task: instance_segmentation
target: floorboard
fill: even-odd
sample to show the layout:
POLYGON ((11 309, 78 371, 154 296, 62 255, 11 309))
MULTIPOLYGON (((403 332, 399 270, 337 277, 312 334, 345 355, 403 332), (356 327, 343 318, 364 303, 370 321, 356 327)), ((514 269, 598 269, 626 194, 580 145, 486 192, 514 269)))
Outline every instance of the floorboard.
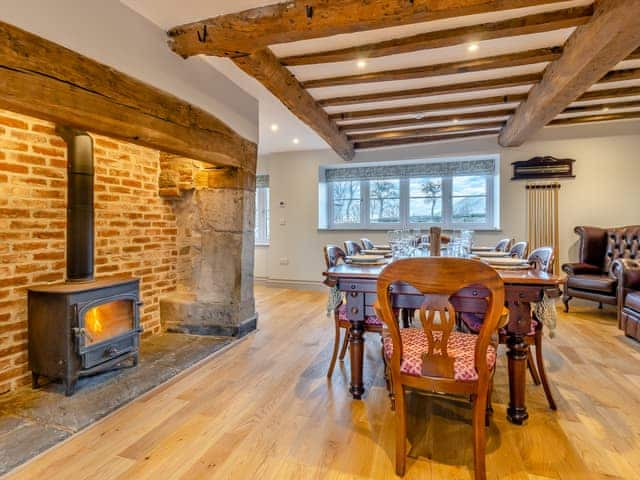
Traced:
MULTIPOLYGON (((363 401, 352 401, 347 393, 347 363, 338 365, 330 382, 325 376, 332 345, 333 326, 324 313, 326 296, 320 293, 256 287, 257 308, 260 314, 259 330, 222 355, 201 364, 28 463, 7 477, 13 479, 210 479, 394 479, 394 416, 389 407, 379 356, 379 340, 373 335, 367 341, 365 376, 366 395, 363 401)), ((556 338, 545 338, 545 356, 559 411, 549 411, 542 389, 528 382, 529 421, 523 428, 509 424, 505 418, 508 391, 505 354, 501 351, 495 385, 493 422, 488 430, 487 463, 489 479, 636 479, 640 470, 640 409, 640 345, 617 331, 614 312, 583 306, 560 316, 556 338)), ((472 479, 471 410, 465 402, 412 394, 408 400, 410 454, 406 479, 472 479)))

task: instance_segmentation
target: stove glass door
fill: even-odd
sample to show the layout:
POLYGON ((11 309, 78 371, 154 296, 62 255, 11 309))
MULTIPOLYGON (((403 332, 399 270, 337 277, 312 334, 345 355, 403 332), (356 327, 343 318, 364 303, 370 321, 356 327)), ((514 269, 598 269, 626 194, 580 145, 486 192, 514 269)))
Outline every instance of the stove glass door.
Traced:
POLYGON ((85 347, 101 342, 131 331, 134 327, 134 321, 133 300, 117 300, 102 304, 87 310, 84 316, 85 340, 85 347))

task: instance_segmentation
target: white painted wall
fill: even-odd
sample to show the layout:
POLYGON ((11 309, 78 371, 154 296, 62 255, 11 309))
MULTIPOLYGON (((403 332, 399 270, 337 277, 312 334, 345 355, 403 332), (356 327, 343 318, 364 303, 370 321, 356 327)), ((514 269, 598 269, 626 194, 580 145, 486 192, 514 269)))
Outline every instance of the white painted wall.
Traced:
POLYGON ((38 35, 73 50, 174 95, 211 113, 244 137, 254 142, 258 142, 258 101, 201 58, 195 57, 185 60, 174 54, 167 45, 165 32, 159 27, 124 5, 118 0, 0 0, 0 20, 38 35))
MULTIPOLYGON (((501 238, 510 237, 525 239, 526 231, 525 207, 526 203, 525 183, 510 181, 512 173, 511 162, 541 155, 575 158, 576 180, 563 180, 560 195, 560 262, 576 259, 576 236, 573 232, 574 226, 583 224, 610 226, 640 223, 637 203, 639 186, 637 173, 640 166, 640 122, 621 122, 614 124, 547 128, 535 138, 518 148, 501 149, 493 138, 475 139, 419 146, 411 148, 377 150, 358 154, 355 160, 362 162, 443 157, 499 153, 501 157, 501 231, 477 233, 477 243, 490 244, 501 238)), ((274 154, 259 158, 259 170, 270 175, 271 199, 271 243, 268 248, 260 247, 256 253, 256 276, 276 281, 308 282, 320 281, 323 267, 322 247, 328 243, 342 244, 345 239, 359 240, 364 235, 375 241, 385 241, 385 232, 337 231, 317 231, 318 202, 318 166, 341 162, 331 150, 274 154), (289 265, 280 265, 280 258, 289 258, 289 265), (280 225, 280 218, 286 219, 286 225, 280 225), (286 208, 278 207, 281 201, 285 202, 286 208)))

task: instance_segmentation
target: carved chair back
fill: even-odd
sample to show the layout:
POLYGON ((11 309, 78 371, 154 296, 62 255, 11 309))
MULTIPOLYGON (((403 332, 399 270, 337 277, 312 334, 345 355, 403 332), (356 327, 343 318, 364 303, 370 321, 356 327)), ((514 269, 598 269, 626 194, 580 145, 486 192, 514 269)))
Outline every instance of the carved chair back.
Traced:
POLYGON ((362 237, 361 242, 363 249, 367 250, 371 250, 374 249, 374 244, 367 238, 363 238, 362 237))
POLYGON ((504 284, 498 273, 491 267, 481 262, 466 259, 443 257, 401 259, 387 266, 382 272, 377 283, 378 315, 387 326, 393 345, 393 351, 390 363, 392 377, 401 378, 400 370, 403 356, 403 348, 399 325, 394 316, 391 290, 401 285, 410 285, 425 296, 419 310, 423 329, 429 344, 428 351, 422 354, 423 366, 422 376, 412 382, 424 380, 425 384, 417 388, 453 393, 459 390, 446 388, 454 382, 454 358, 448 356, 447 343, 456 322, 456 311, 450 299, 452 295, 467 287, 479 287, 485 296, 486 304, 485 317, 478 335, 474 357, 474 362, 478 375, 478 382, 490 381, 487 363, 487 351, 497 329, 503 311, 504 301, 504 284))
POLYGON ((495 247, 495 251, 501 252, 505 252, 509 250, 511 244, 511 240, 508 238, 500 240, 495 247))
POLYGON ((536 269, 543 272, 547 272, 551 273, 553 269, 554 253, 554 249, 548 245, 544 247, 540 247, 532 251, 528 258, 528 262, 536 269))
POLYGON ((514 244, 511 248, 509 252, 511 257, 522 259, 526 257, 528 253, 528 242, 522 241, 523 242, 518 242, 514 244))
POLYGON ((349 256, 356 255, 361 252, 362 249, 358 243, 354 241, 348 240, 344 242, 344 243, 346 255, 349 256))

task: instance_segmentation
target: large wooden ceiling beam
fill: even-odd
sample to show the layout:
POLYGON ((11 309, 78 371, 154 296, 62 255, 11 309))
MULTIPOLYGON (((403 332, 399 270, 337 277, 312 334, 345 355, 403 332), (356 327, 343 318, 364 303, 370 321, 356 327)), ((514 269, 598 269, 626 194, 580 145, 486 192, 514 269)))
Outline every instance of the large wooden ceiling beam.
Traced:
POLYGON ((542 79, 542 73, 536 73, 488 80, 468 82, 405 90, 331 98, 317 101, 322 107, 348 105, 414 98, 426 97, 438 95, 461 93, 465 93, 526 85, 531 85, 542 79))
POLYGON ((500 144, 504 146, 518 146, 551 121, 564 109, 583 94, 617 64, 631 54, 640 44, 640 0, 599 0, 596 4, 594 15, 588 23, 577 28, 565 44, 562 57, 550 64, 545 71, 542 81, 531 89, 527 99, 509 120, 500 135, 500 144))
POLYGON ((303 89, 297 79, 284 67, 280 63, 273 53, 268 48, 246 56, 233 59, 237 66, 256 79, 261 83, 283 103, 295 115, 314 130, 345 160, 352 160, 354 153, 353 148, 346 137, 307 91, 303 89))
MULTIPOLYGON (((318 104, 325 107, 348 105, 405 99, 427 97, 448 94, 466 93, 527 85, 532 85, 542 80, 543 72, 530 74, 494 79, 459 83, 414 89, 395 91, 321 99, 318 104)), ((612 71, 603 77, 598 83, 604 83, 617 82, 640 79, 640 68, 632 68, 612 71)))
POLYGON ((286 66, 293 66, 350 61, 365 58, 372 58, 413 52, 421 50, 446 47, 472 42, 546 32, 573 27, 586 23, 593 13, 593 5, 542 13, 495 22, 462 27, 446 30, 439 30, 407 37, 336 50, 280 58, 281 63, 286 66))
MULTIPOLYGON (((386 117, 397 115, 414 114, 424 114, 439 111, 471 108, 521 102, 527 98, 526 94, 509 95, 486 97, 466 100, 431 103, 415 105, 345 112, 336 113, 329 116, 331 120, 341 121, 367 118, 386 117)), ((627 87, 589 91, 579 97, 576 101, 589 101, 604 100, 634 96, 640 96, 640 86, 636 87, 627 87)), ((457 114, 450 114, 451 117, 457 117, 457 114)))
POLYGON ((212 115, 171 95, 61 46, 0 21, 0 108, 36 117, 60 124, 82 129, 178 155, 218 165, 241 167, 255 172, 256 145, 240 136, 212 115))
POLYGON ((640 112, 625 112, 585 116, 555 119, 548 124, 551 125, 565 125, 580 124, 596 122, 600 122, 620 120, 640 119, 640 112))
POLYGON ((367 118, 383 117, 408 114, 425 114, 430 112, 468 108, 498 105, 521 102, 526 98, 526 94, 515 94, 517 95, 496 96, 458 101, 442 102, 377 109, 338 113, 330 115, 331 120, 349 120, 367 118))
POLYGON ((395 130, 372 133, 365 133, 350 135, 349 140, 355 142, 360 142, 387 139, 411 138, 421 136, 458 132, 486 130, 491 129, 499 129, 504 126, 505 121, 495 121, 491 122, 487 122, 451 125, 447 126, 425 128, 411 129, 395 130))
POLYGON ((301 83, 304 88, 316 88, 389 81, 404 80, 482 71, 494 69, 512 67, 553 61, 561 57, 562 47, 553 48, 545 48, 474 59, 470 59, 447 63, 361 74, 309 80, 301 83))
POLYGON ((409 138, 397 139, 388 139, 354 143, 354 148, 357 150, 395 146, 402 145, 419 144, 476 137, 494 135, 500 132, 500 129, 499 129, 481 131, 456 133, 437 135, 421 136, 409 138))
POLYGON ((365 122, 340 125, 341 130, 347 134, 355 132, 372 131, 381 130, 389 128, 420 126, 427 124, 450 122, 454 120, 462 121, 469 120, 479 120, 504 117, 511 115, 515 111, 515 107, 509 109, 505 109, 477 112, 457 114, 455 115, 450 114, 435 116, 428 116, 420 119, 416 118, 377 121, 373 122, 365 122))
POLYGON ((270 45, 396 26, 475 14, 500 11, 546 4, 561 3, 561 0, 372 0, 365 1, 359 0, 291 0, 285 2, 212 18, 176 27, 169 31, 172 49, 181 56, 186 57, 200 54, 235 57, 249 54, 265 48, 270 45))

